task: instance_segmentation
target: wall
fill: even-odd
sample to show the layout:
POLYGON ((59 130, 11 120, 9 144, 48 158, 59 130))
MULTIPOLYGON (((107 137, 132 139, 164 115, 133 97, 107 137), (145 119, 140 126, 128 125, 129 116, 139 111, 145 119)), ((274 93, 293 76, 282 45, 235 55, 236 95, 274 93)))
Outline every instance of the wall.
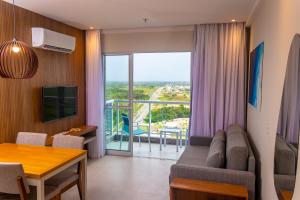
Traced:
MULTIPOLYGON (((254 110, 249 104, 248 107, 248 118, 247 127, 257 148, 260 153, 262 181, 262 199, 267 200, 272 200, 277 199, 273 182, 273 164, 274 154, 275 136, 277 125, 283 86, 289 50, 293 36, 297 33, 300 33, 300 11, 299 13, 300 4, 300 0, 261 0, 260 4, 255 12, 251 28, 251 50, 253 50, 260 42, 265 41, 265 48, 263 72, 262 103, 261 111, 254 110)), ((300 199, 300 186, 299 181, 296 185, 295 192, 294 199, 300 199)), ((297 174, 300 179, 300 169, 297 174)))
MULTIPOLYGON (((27 131, 52 133, 56 133, 85 123, 85 76, 84 43, 84 31, 79 30, 42 16, 20 8, 16 8, 16 15, 17 20, 16 27, 16 31, 17 39, 25 42, 31 45, 31 27, 42 27, 67 34, 71 35, 76 37, 76 50, 71 55, 39 49, 35 49, 39 60, 39 67, 37 73, 32 79, 18 80, 0 78, 0 143, 5 142, 15 142, 16 132, 23 131, 27 131), (76 116, 45 123, 41 123, 41 91, 42 86, 58 86, 67 85, 78 86, 78 113, 76 116)), ((0 43, 12 39, 13 35, 12 5, 0 0, 0 43)))
POLYGON ((169 27, 151 28, 147 28, 123 30, 105 30, 103 33, 103 53, 138 53, 161 52, 165 52, 188 51, 192 51, 193 45, 193 26, 180 26, 176 27, 169 27))

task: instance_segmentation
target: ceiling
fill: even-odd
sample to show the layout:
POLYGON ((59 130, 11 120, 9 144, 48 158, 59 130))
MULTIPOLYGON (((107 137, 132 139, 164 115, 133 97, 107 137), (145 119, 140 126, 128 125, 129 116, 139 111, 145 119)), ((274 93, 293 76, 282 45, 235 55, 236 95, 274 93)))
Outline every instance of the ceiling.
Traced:
MULTIPOLYGON (((98 29, 113 29, 128 28, 151 27, 167 26, 188 25, 206 23, 220 23, 229 22, 233 19, 240 21, 246 21, 253 9, 257 0, 15 0, 16 5, 76 27, 83 29, 88 29, 91 27, 98 29), (147 23, 144 22, 144 18, 148 19, 147 23)), ((11 3, 13 0, 5 0, 11 3)))

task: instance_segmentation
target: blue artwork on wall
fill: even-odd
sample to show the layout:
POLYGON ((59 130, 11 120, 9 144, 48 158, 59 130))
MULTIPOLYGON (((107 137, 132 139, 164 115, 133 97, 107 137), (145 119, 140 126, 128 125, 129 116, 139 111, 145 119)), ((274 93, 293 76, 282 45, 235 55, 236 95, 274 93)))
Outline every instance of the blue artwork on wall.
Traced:
POLYGON ((262 79, 263 55, 264 57, 264 43, 261 43, 251 52, 250 57, 250 68, 249 87, 249 103, 256 108, 260 110, 261 102, 262 79))

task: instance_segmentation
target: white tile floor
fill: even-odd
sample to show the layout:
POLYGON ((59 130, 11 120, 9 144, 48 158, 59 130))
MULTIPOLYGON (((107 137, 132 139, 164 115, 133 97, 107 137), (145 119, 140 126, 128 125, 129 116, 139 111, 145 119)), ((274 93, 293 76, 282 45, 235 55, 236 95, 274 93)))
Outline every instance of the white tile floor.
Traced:
MULTIPOLYGON (((97 160, 89 160, 87 170, 87 200, 169 200, 169 182, 168 178, 170 170, 170 166, 176 161, 145 158, 109 156, 105 156, 104 158, 97 160)), ((62 195, 62 200, 79 200, 78 190, 76 186, 73 187, 62 195)))
MULTIPOLYGON (((160 151, 160 145, 156 143, 151 143, 151 153, 149 150, 149 144, 147 143, 141 143, 141 145, 140 146, 138 142, 134 142, 133 147, 133 156, 138 157, 154 158, 163 159, 178 160, 178 159, 184 150, 184 146, 183 145, 181 149, 180 147, 178 152, 176 152, 176 145, 173 145, 167 144, 165 148, 162 144, 162 151, 160 151)), ((110 149, 119 149, 120 147, 120 143, 118 142, 111 142, 107 144, 107 148, 110 149)), ((128 142, 122 142, 122 150, 128 150, 128 142)))

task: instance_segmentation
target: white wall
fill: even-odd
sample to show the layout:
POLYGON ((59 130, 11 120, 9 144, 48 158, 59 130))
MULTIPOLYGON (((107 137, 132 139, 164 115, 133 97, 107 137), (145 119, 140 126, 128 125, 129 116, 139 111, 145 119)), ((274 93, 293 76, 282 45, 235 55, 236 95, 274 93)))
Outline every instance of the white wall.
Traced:
POLYGON ((161 52, 169 52, 188 51, 192 51, 193 45, 193 26, 179 26, 177 27, 171 27, 149 28, 133 29, 125 30, 127 29, 119 30, 104 30, 103 35, 103 53, 138 53, 161 52))
MULTIPOLYGON (((293 37, 296 33, 300 33, 300 0, 261 0, 260 4, 255 12, 251 28, 251 50, 253 50, 260 42, 265 41, 265 48, 263 72, 262 103, 261 111, 257 111, 248 104, 248 130, 252 137, 257 148, 260 153, 261 161, 262 187, 262 200, 273 200, 277 199, 273 181, 273 166, 275 138, 283 86, 288 55, 291 42, 293 37)), ((298 179, 295 190, 294 199, 300 199, 300 179, 298 179)), ((300 170, 299 168, 297 175, 300 178, 300 170)))

